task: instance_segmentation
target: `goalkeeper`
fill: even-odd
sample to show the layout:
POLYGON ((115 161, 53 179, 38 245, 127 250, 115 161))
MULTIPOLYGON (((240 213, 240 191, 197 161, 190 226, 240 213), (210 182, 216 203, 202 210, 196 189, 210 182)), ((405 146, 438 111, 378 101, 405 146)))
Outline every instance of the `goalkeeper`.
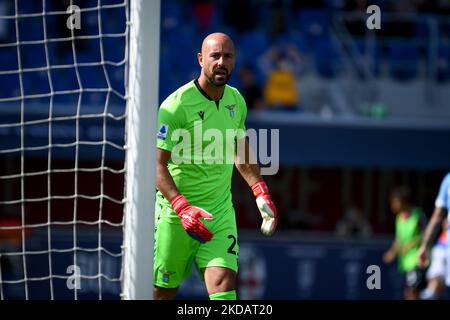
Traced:
POLYGON ((269 194, 267 186, 261 177, 259 166, 252 159, 253 155, 245 136, 246 103, 238 91, 227 84, 235 63, 235 49, 232 39, 223 33, 212 33, 203 40, 201 51, 197 56, 201 71, 200 76, 172 93, 162 104, 158 113, 157 154, 157 188, 155 218, 154 299, 173 299, 181 282, 191 274, 192 263, 194 263, 200 276, 204 281, 210 300, 236 300, 236 277, 238 269, 238 240, 236 222, 231 193, 231 178, 235 166, 252 190, 263 219, 261 230, 265 235, 271 235, 275 230, 277 222, 277 212, 269 194), (245 147, 243 152, 238 151, 241 144, 245 147), (212 145, 213 152, 208 153, 212 145))

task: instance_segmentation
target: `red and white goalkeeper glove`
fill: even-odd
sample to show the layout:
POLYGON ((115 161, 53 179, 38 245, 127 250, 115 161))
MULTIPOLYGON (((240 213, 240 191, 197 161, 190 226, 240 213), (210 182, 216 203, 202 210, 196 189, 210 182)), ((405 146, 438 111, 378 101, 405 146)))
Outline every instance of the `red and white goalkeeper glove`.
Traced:
POLYGON ((261 214, 263 221, 261 227, 261 232, 265 235, 269 236, 273 234, 276 228, 277 224, 277 211, 275 206, 269 194, 268 188, 265 182, 261 180, 261 181, 254 184, 251 188, 256 199, 257 206, 261 214))
POLYGON ((197 240, 202 243, 212 240, 213 235, 204 225, 198 218, 203 218, 207 220, 212 220, 212 215, 206 211, 200 208, 190 205, 187 200, 184 196, 180 194, 172 199, 170 203, 174 210, 177 214, 181 221, 182 225, 185 230, 193 239, 197 240))

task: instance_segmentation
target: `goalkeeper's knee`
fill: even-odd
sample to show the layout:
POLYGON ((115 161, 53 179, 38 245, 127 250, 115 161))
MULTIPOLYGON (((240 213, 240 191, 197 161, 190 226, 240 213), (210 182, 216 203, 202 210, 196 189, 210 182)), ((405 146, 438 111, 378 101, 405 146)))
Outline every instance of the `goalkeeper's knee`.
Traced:
POLYGON ((237 298, 236 292, 234 289, 233 291, 221 292, 214 293, 210 295, 209 296, 210 300, 236 300, 237 298))

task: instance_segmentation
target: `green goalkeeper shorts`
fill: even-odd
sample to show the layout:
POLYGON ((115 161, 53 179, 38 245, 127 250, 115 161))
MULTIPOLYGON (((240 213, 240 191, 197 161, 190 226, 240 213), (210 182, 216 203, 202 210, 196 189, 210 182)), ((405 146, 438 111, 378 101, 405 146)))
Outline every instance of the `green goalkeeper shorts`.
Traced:
POLYGON ((238 268, 238 248, 236 219, 233 206, 226 212, 219 214, 212 213, 214 217, 211 221, 201 220, 204 224, 213 234, 212 240, 202 244, 198 241, 190 237, 183 228, 178 218, 174 219, 174 213, 172 208, 162 206, 157 203, 155 213, 155 236, 154 259, 154 285, 159 287, 168 288, 175 288, 179 287, 182 281, 191 275, 192 271, 192 264, 194 261, 199 276, 203 281, 203 274, 202 270, 207 267, 224 267, 237 272, 238 268))

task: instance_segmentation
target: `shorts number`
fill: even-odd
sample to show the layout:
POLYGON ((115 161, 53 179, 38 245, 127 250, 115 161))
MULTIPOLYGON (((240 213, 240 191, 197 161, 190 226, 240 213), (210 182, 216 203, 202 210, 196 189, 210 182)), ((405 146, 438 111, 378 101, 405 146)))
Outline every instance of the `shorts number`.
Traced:
POLYGON ((228 239, 232 239, 233 241, 229 248, 228 248, 227 252, 231 254, 237 255, 237 253, 238 252, 234 251, 234 247, 235 247, 237 241, 235 236, 234 235, 230 235, 229 234, 228 239))

